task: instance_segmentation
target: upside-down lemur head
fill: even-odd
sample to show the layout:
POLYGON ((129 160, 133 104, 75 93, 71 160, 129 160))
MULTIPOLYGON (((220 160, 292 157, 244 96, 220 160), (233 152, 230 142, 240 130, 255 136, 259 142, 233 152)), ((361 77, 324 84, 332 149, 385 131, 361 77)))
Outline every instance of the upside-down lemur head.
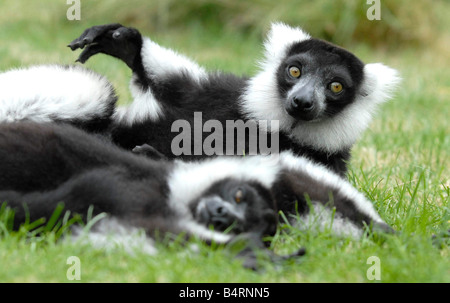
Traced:
POLYGON ((244 232, 257 232, 263 235, 272 235, 276 232, 277 218, 274 201, 269 190, 257 182, 244 181, 231 178, 227 178, 213 184, 207 191, 202 194, 200 198, 190 203, 190 207, 192 214, 196 221, 217 231, 228 231, 232 233, 237 234, 244 232))

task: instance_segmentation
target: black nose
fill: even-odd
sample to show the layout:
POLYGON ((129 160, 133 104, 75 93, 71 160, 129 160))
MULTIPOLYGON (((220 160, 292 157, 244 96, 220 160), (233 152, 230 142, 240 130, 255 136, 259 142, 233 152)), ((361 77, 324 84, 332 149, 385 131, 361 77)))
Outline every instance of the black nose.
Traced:
POLYGON ((292 106, 297 109, 304 111, 312 111, 314 105, 313 101, 309 98, 304 98, 300 96, 294 96, 292 99, 292 106))
POLYGON ((208 225, 213 225, 215 230, 222 231, 226 230, 227 228, 231 226, 236 219, 235 217, 221 200, 217 199, 211 199, 206 202, 205 206, 205 210, 203 214, 205 221, 208 225))
POLYGON ((225 208, 223 202, 216 200, 210 200, 206 203, 206 207, 209 213, 212 217, 224 217, 228 215, 228 211, 226 207, 225 208))

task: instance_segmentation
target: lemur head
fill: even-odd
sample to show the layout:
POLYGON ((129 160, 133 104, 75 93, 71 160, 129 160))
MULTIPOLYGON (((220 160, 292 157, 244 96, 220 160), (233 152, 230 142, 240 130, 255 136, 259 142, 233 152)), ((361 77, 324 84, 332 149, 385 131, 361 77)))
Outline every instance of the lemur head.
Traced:
POLYGON ((224 231, 228 230, 232 233, 237 234, 244 232, 256 232, 265 235, 272 235, 275 233, 277 224, 277 216, 275 209, 274 201, 269 191, 257 182, 244 181, 228 178, 215 183, 205 192, 201 196, 201 198, 190 203, 190 209, 195 220, 203 225, 212 228, 216 231, 224 231))
POLYGON ((353 102, 363 79, 363 72, 364 64, 351 53, 324 41, 313 39, 308 39, 304 41, 292 44, 288 49, 285 57, 279 66, 277 72, 277 81, 279 93, 282 98, 286 112, 294 118, 300 121, 319 121, 335 115, 341 111, 347 105, 353 102))
POLYGON ((333 153, 351 147, 367 127, 378 105, 388 100, 399 80, 397 71, 379 63, 365 64, 349 51, 324 41, 312 38, 300 28, 293 28, 281 23, 274 23, 265 42, 265 58, 261 65, 261 71, 249 80, 249 84, 243 96, 243 109, 249 118, 257 120, 278 120, 281 130, 287 132, 299 143, 324 151, 333 153))

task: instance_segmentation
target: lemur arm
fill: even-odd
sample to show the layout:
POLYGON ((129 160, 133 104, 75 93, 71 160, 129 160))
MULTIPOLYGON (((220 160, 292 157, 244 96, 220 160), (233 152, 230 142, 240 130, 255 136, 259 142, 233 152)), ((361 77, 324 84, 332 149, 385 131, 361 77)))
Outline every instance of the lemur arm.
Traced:
POLYGON ((117 58, 125 62, 138 77, 142 84, 154 84, 154 79, 161 80, 164 76, 183 73, 193 80, 197 81, 206 76, 205 70, 196 63, 184 56, 177 53, 172 50, 162 47, 148 38, 143 37, 137 29, 127 27, 117 24, 111 24, 94 26, 85 30, 82 35, 71 42, 68 46, 73 51, 79 49, 83 49, 77 61, 84 64, 91 56, 100 53, 106 54, 117 58))
POLYGON ((306 254, 306 249, 302 247, 299 248, 291 254, 282 255, 278 255, 273 252, 273 250, 267 248, 267 243, 264 242, 260 233, 256 232, 246 233, 237 235, 227 243, 227 248, 232 252, 236 252, 235 257, 241 260, 243 267, 257 271, 260 269, 261 261, 268 261, 274 264, 279 264, 286 260, 294 260, 306 254))

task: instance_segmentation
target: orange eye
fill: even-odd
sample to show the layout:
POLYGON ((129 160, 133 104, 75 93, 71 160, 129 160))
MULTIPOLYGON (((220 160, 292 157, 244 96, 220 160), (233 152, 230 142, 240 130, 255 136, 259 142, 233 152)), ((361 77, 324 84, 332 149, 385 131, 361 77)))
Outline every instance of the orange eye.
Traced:
POLYGON ((299 68, 295 66, 291 66, 289 69, 289 72, 291 76, 295 78, 299 78, 301 76, 301 72, 299 68))
POLYGON ((333 93, 340 93, 343 89, 343 85, 341 83, 337 82, 333 82, 330 84, 330 88, 333 93))
POLYGON ((235 201, 236 203, 240 203, 241 202, 243 197, 243 193, 241 189, 238 189, 236 193, 235 194, 235 201))

